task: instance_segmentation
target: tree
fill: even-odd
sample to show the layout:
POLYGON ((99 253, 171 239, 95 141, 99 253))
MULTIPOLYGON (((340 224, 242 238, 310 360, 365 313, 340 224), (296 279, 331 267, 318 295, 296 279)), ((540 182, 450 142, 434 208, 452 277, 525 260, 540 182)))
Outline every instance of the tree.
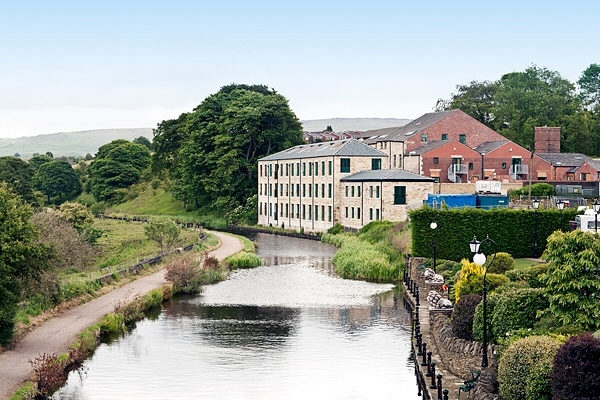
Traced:
POLYGON ((50 203, 51 196, 59 196, 59 202, 63 202, 63 194, 72 196, 76 196, 80 194, 82 190, 82 186, 79 178, 69 163, 61 160, 53 160, 43 164, 39 168, 33 179, 35 187, 46 195, 48 203, 50 203))
POLYGON ((450 100, 439 99, 435 108, 436 111, 441 111, 453 109, 459 109, 491 128, 495 130, 494 123, 494 112, 495 98, 498 87, 495 82, 486 81, 480 82, 476 81, 472 81, 468 84, 458 85, 456 87, 457 92, 453 94, 450 100))
POLYGON ((591 110, 596 111, 600 111, 598 107, 600 104, 600 65, 594 63, 589 66, 582 74, 577 83, 580 88, 580 93, 582 97, 583 104, 591 110))
POLYGON ((44 164, 53 160, 54 159, 50 157, 44 154, 45 155, 38 155, 40 154, 33 156, 28 162, 36 171, 38 170, 40 166, 44 164))
POLYGON ((11 189, 18 195, 22 197, 25 201, 33 205, 37 205, 37 200, 35 196, 32 180, 35 173, 35 169, 22 159, 7 156, 5 157, 0 157, 0 182, 6 182, 11 189))
POLYGON ((155 218, 146 225, 144 227, 144 232, 149 239, 156 242, 161 247, 161 252, 165 250, 169 251, 173 246, 180 234, 180 228, 174 221, 168 218, 155 218))
POLYGON ((89 179, 86 183, 88 189, 98 201, 116 202, 120 201, 119 190, 126 188, 140 181, 143 173, 150 165, 150 151, 144 146, 124 140, 119 139, 101 147, 94 160, 88 168, 89 179))
POLYGON ((600 296, 600 242, 595 234, 577 230, 570 232, 555 231, 548 239, 548 244, 543 257, 550 263, 550 268, 543 281, 546 287, 550 305, 550 312, 561 324, 580 327, 586 330, 592 330, 600 328, 600 310, 598 306, 598 300, 600 296))
POLYGON ((21 198, 12 191, 6 183, 0 183, 0 344, 4 345, 9 342, 13 334, 15 310, 20 297, 21 281, 38 276, 46 267, 48 248, 38 242, 39 232, 30 221, 33 211, 32 207, 24 202, 21 198))
POLYGON ((131 142, 136 143, 142 145, 146 147, 151 151, 152 151, 152 144, 149 139, 144 136, 141 136, 136 138, 131 142))
POLYGON ((155 133, 155 155, 152 161, 157 163, 157 168, 171 167, 172 187, 174 197, 187 203, 204 204, 216 209, 231 209, 243 204, 257 192, 257 160, 261 157, 303 143, 301 123, 290 109, 287 100, 273 90, 263 85, 235 85, 224 86, 218 93, 210 96, 190 114, 184 114, 175 121, 163 121, 155 133))

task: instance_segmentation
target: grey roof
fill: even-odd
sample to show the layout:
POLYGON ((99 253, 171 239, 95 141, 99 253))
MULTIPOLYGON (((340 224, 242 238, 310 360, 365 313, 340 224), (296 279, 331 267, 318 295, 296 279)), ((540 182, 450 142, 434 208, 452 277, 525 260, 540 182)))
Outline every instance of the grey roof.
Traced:
POLYGON ((455 140, 440 140, 436 141, 430 142, 429 143, 414 150, 409 152, 407 155, 421 155, 435 149, 440 147, 449 143, 456 142, 455 140))
POLYGON ((425 114, 418 118, 401 127, 388 128, 366 131, 365 134, 369 136, 369 142, 374 142, 384 140, 402 140, 402 141, 416 133, 427 129, 431 126, 454 113, 461 111, 459 110, 447 110, 449 111, 444 111, 425 114))
POLYGON ((545 160, 549 162, 554 166, 573 167, 578 167, 587 162, 594 166, 596 165, 593 160, 589 157, 583 154, 575 153, 536 153, 536 155, 545 160))
POLYGON ((361 171, 345 177, 341 179, 342 182, 347 181, 386 181, 409 182, 416 182, 420 181, 425 182, 434 182, 434 179, 429 177, 416 174, 405 170, 397 169, 384 169, 380 170, 369 170, 361 171))
POLYGON ((492 141, 483 143, 473 149, 475 150, 481 154, 487 154, 491 152, 508 143, 510 142, 507 140, 503 141, 492 141))
POLYGON ((267 161, 310 158, 318 157, 335 156, 352 157, 356 156, 375 157, 387 157, 386 154, 356 139, 348 139, 344 140, 339 140, 300 145, 296 146, 260 159, 260 161, 267 161))

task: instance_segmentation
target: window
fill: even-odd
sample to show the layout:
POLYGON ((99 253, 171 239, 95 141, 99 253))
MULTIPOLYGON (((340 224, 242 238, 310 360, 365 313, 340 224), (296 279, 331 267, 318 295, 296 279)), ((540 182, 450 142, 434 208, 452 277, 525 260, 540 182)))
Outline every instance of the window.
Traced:
POLYGON ((357 219, 360 219, 361 217, 361 208, 359 207, 357 207, 357 219))
POLYGON ((345 207, 345 217, 348 218, 348 207, 345 207))
POLYGON ((321 184, 321 197, 324 198, 325 198, 325 184, 321 184))
POLYGON ((319 212, 319 206, 315 206, 314 211, 314 215, 315 213, 314 217, 315 221, 317 221, 319 216, 318 213, 319 215, 318 210, 319 212))
POLYGON ((262 184, 259 184, 260 193, 258 194, 262 195, 263 193, 262 187, 263 188, 262 184))
POLYGON ((321 220, 324 221, 325 219, 325 207, 323 204, 321 207, 321 220))
POLYGON ((369 186, 370 196, 370 198, 373 198, 373 186, 369 186))
POLYGON ((375 186, 376 192, 376 198, 379 198, 380 196, 380 188, 379 186, 375 186))
POLYGON ((448 134, 446 133, 442 133, 441 138, 441 140, 447 140, 448 138, 448 134))
POLYGON ((315 176, 318 176, 319 174, 319 166, 318 162, 315 162, 314 164, 315 172, 315 176))
POLYGON ((272 216, 272 203, 269 203, 269 216, 272 216))
POLYGON ((433 164, 439 164, 439 157, 434 157, 433 160, 433 164))
POLYGON ((315 192, 315 197, 318 197, 318 193, 319 185, 317 184, 315 184, 315 190, 314 188, 315 192))
POLYGON ((332 222, 332 206, 328 206, 328 222, 332 222))
POLYGON ((277 179, 278 179, 279 168, 279 164, 276 164, 275 167, 275 174, 274 178, 277 179))
POLYGON ((395 169, 396 165, 396 155, 393 155, 393 166, 395 169))
POLYGON ((329 172, 328 170, 330 177, 332 174, 333 169, 333 165, 332 161, 329 161, 328 164, 328 168, 329 172))
POLYGON ((262 215, 262 202, 260 202, 259 205, 259 215, 262 215))
POLYGON ((439 176, 437 177, 432 178, 434 179, 434 183, 440 183, 440 178, 439 176))
POLYGON ((332 198, 332 185, 330 182, 328 185, 328 198, 332 198))
POLYGON ((264 166, 260 165, 260 175, 258 176, 262 177, 263 175, 263 167, 264 166))
POLYGON ((348 197, 349 195, 349 188, 346 184, 345 189, 345 197, 348 197))
POLYGON ((289 163, 285 165, 285 176, 289 176, 289 163))
POLYGON ((312 209, 311 205, 308 205, 308 219, 311 220, 312 218, 312 209))
POLYGON ((422 133, 421 136, 421 141, 423 142, 427 142, 428 140, 428 134, 426 133, 422 133))
POLYGON ((279 190, 280 196, 283 196, 283 184, 280 184, 280 192, 279 190))
POLYGON ((379 158, 373 158, 372 161, 372 170, 381 170, 381 159, 379 158))
POLYGON ((312 176, 313 174, 313 163, 311 162, 309 162, 309 176, 312 176))
POLYGON ((300 184, 296 184, 296 196, 299 197, 300 197, 300 184))
POLYGON ((286 184, 286 196, 289 196, 289 184, 286 184))
POLYGON ((269 177, 273 176, 272 175, 272 165, 269 165, 269 177))
POLYGON ((312 184, 308 184, 308 197, 312 197, 312 184))
POLYGON ((355 197, 355 188, 353 185, 351 188, 351 197, 355 197))
POLYGON ((304 161, 302 164, 302 175, 305 176, 306 176, 306 164, 304 161))
POLYGON ((297 204, 296 207, 296 216, 297 214, 296 218, 299 219, 300 219, 300 204, 297 204))
POLYGON ((340 171, 342 173, 349 173, 350 171, 350 159, 348 158, 343 158, 339 161, 341 161, 340 168, 341 166, 340 171))
POLYGON ((466 144, 466 134, 460 134, 459 137, 459 142, 463 144, 466 144))
POLYGON ((507 164, 506 163, 502 163, 502 169, 506 169, 507 168, 507 164))
POLYGON ((376 218, 374 219, 379 220, 380 220, 380 210, 378 209, 374 210, 376 211, 376 218))
POLYGON ((272 184, 269 184, 269 196, 272 196, 272 184))
POLYGON ((306 197, 306 184, 302 184, 302 197, 306 197))
POLYGON ((359 186, 357 186, 357 197, 361 197, 361 187, 359 186))
POLYGON ((373 209, 371 208, 369 208, 369 220, 372 221, 373 219, 373 209))
POLYGON ((306 205, 303 204, 302 207, 302 219, 306 219, 306 205))
POLYGON ((397 205, 402 204, 406 204, 406 186, 395 186, 394 189, 394 204, 397 205))
POLYGON ((469 170, 473 170, 474 168, 474 164, 473 162, 469 162, 468 166, 469 170))
POLYGON ((291 204, 291 215, 293 219, 294 217, 294 204, 291 204))
POLYGON ((325 176, 325 161, 322 161, 321 163, 321 167, 322 175, 325 176))
POLYGON ((296 166, 297 168, 297 174, 295 175, 300 176, 300 162, 298 162, 296 166))
POLYGON ((353 207, 351 207, 351 218, 353 218, 354 220, 355 216, 355 208, 353 207))
POLYGON ((267 215, 267 203, 264 203, 264 215, 267 215))
POLYGON ((288 217, 289 215, 289 204, 286 204, 285 207, 285 216, 288 217))

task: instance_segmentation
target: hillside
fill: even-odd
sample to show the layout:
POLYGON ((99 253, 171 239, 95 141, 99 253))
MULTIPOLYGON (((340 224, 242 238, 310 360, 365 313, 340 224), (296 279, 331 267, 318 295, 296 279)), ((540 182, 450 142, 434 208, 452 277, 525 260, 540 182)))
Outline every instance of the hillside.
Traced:
POLYGON ((55 156, 84 156, 88 153, 95 155, 99 147, 116 139, 121 139, 132 140, 143 135, 150 140, 152 140, 153 134, 151 128, 132 128, 130 129, 109 129, 69 132, 64 132, 11 139, 4 139, 0 138, 0 156, 12 156, 16 153, 20 154, 22 158, 26 159, 31 158, 33 153, 38 153, 43 154, 49 151, 55 156))
MULTIPOLYGON (((142 135, 152 141, 153 136, 152 128, 132 128, 130 129, 107 129, 56 133, 9 139, 0 138, 0 156, 12 156, 18 153, 24 159, 30 159, 33 153, 43 154, 49 151, 55 156, 84 156, 88 153, 95 155, 99 147, 112 141, 118 139, 132 140, 142 135)), ((312 132, 321 131, 331 126, 334 131, 339 132, 347 130, 360 131, 405 125, 411 120, 392 118, 330 118, 332 119, 309 120, 302 121, 304 131, 312 132)))

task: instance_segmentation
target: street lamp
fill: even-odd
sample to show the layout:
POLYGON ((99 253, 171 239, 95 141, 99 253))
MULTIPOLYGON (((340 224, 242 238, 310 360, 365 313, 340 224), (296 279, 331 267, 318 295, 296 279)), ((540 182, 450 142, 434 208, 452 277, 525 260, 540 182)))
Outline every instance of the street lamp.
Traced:
POLYGON ((559 199, 556 203, 557 208, 560 210, 561 219, 561 223, 560 230, 562 231, 564 225, 563 216, 563 210, 565 206, 566 203, 564 201, 560 200, 559 199))
POLYGON ((436 268, 437 247, 437 229, 438 225, 435 221, 430 224, 430 228, 432 229, 434 233, 433 244, 433 267, 434 273, 437 273, 436 268))
POLYGON ((488 243, 492 243, 494 246, 494 253, 488 266, 484 271, 483 282, 483 347, 482 368, 486 368, 488 366, 487 323, 487 313, 486 309, 487 303, 487 281, 486 279, 487 271, 493 263, 497 252, 497 243, 488 236, 482 241, 480 243, 474 235, 473 240, 469 243, 471 252, 474 254, 473 258, 473 262, 482 267, 486 261, 486 256, 481 251, 481 245, 488 243))
POLYGON ((534 257, 537 258, 538 256, 538 234, 539 218, 538 211, 540 204, 540 200, 536 197, 533 201, 533 207, 535 210, 535 229, 534 250, 534 257))
POLYGON ((593 209, 595 213, 595 230, 596 234, 598 230, 598 213, 600 210, 600 202, 598 202, 598 199, 595 199, 593 205, 593 209))

